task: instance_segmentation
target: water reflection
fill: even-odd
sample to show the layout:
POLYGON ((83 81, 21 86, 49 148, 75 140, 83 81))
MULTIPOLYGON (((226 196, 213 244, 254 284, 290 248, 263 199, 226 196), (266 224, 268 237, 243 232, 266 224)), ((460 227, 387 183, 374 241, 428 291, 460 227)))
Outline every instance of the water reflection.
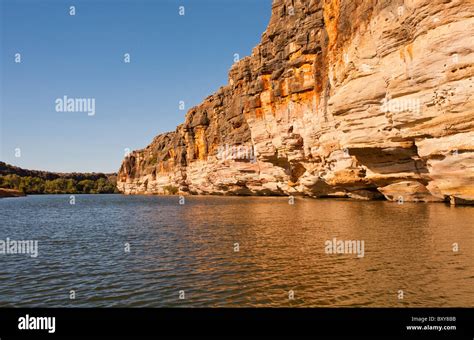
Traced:
POLYGON ((216 307, 283 306, 474 306, 473 234, 474 209, 470 207, 450 207, 443 204, 399 204, 387 202, 358 202, 339 200, 298 199, 291 206, 285 198, 187 197, 185 205, 179 205, 177 197, 156 197, 92 196, 80 196, 75 207, 68 205, 67 196, 33 196, 22 199, 0 200, 0 239, 29 237, 40 241, 40 258, 36 261, 22 257, 3 256, 0 271, 0 305, 29 306, 208 306, 216 307), (359 258, 354 254, 325 254, 325 240, 365 240, 365 257, 359 258), (67 300, 70 287, 77 289, 78 300, 67 300), (185 300, 178 300, 179 290, 185 290, 185 300), (459 243, 460 252, 453 252, 453 243, 459 243), (123 252, 126 242, 130 245, 130 253, 123 252), (404 294, 403 300, 397 299, 400 289, 404 294), (294 291, 294 299, 289 299, 289 291, 294 291))

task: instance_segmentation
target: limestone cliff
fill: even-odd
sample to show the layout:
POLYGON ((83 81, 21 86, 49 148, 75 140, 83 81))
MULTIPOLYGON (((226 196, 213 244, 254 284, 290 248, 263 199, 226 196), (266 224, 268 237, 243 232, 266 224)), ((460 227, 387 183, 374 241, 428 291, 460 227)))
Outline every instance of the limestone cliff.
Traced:
POLYGON ((350 197, 358 199, 383 198, 408 201, 474 200, 474 102, 473 98, 474 52, 474 2, 470 0, 451 1, 439 0, 273 0, 271 21, 251 55, 234 64, 229 73, 229 82, 188 112, 184 123, 171 132, 157 136, 145 149, 133 152, 125 158, 118 174, 118 189, 127 194, 162 194, 178 192, 196 194, 274 195, 303 195, 315 197, 350 197))

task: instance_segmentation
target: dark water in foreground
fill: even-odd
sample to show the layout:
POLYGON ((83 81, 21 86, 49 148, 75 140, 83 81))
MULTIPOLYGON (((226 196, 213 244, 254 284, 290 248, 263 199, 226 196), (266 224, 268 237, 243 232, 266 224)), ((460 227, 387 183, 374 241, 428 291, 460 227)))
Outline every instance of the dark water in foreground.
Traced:
POLYGON ((76 195, 76 205, 69 205, 69 195, 0 199, 0 240, 38 240, 39 255, 36 259, 24 254, 0 254, 0 306, 30 307, 35 306, 125 307, 196 306, 216 307, 279 306, 474 306, 474 207, 452 207, 442 204, 422 204, 300 199, 290 206, 287 198, 186 197, 186 205, 179 205, 177 197, 101 195, 76 195), (325 254, 325 241, 335 238, 345 240, 364 240, 364 258, 349 254, 325 254), (70 290, 75 290, 76 300, 70 300, 70 290), (123 251, 126 242, 130 243, 130 253, 123 251), (459 243, 459 252, 453 252, 453 243, 459 243), (399 289, 404 291, 403 300, 398 299, 399 289), (294 300, 288 299, 290 290, 294 291, 294 300), (234 252, 235 243, 239 243, 239 252, 234 252), (180 291, 184 291, 184 299, 179 299, 180 291))

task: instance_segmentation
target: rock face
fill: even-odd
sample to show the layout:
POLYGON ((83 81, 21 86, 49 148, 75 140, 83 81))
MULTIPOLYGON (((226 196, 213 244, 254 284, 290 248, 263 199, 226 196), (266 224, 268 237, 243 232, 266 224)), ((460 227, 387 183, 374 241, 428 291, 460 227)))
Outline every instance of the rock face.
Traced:
POLYGON ((391 200, 415 201, 474 200, 474 2, 470 0, 449 1, 441 0, 360 0, 354 1, 332 0, 273 0, 271 21, 251 55, 234 64, 230 71, 228 84, 188 112, 184 123, 171 132, 157 136, 145 149, 130 153, 122 163, 118 176, 118 189, 126 194, 160 194, 175 193, 253 195, 302 195, 316 197, 351 197, 357 199, 385 198, 391 200))

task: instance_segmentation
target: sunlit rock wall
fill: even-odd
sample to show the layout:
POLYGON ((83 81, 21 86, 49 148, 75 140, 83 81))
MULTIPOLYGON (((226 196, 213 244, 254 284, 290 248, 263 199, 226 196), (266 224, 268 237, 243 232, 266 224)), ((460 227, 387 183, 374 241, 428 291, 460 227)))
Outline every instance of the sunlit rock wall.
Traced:
POLYGON ((342 197, 412 201, 474 200, 474 102, 473 98, 474 52, 474 2, 470 0, 456 1, 428 0, 357 0, 274 0, 269 25, 251 55, 234 64, 229 73, 229 82, 188 112, 184 123, 173 132, 157 136, 145 149, 135 151, 125 158, 118 174, 118 189, 127 194, 164 194, 175 193, 257 195, 303 195, 315 197, 342 197))

